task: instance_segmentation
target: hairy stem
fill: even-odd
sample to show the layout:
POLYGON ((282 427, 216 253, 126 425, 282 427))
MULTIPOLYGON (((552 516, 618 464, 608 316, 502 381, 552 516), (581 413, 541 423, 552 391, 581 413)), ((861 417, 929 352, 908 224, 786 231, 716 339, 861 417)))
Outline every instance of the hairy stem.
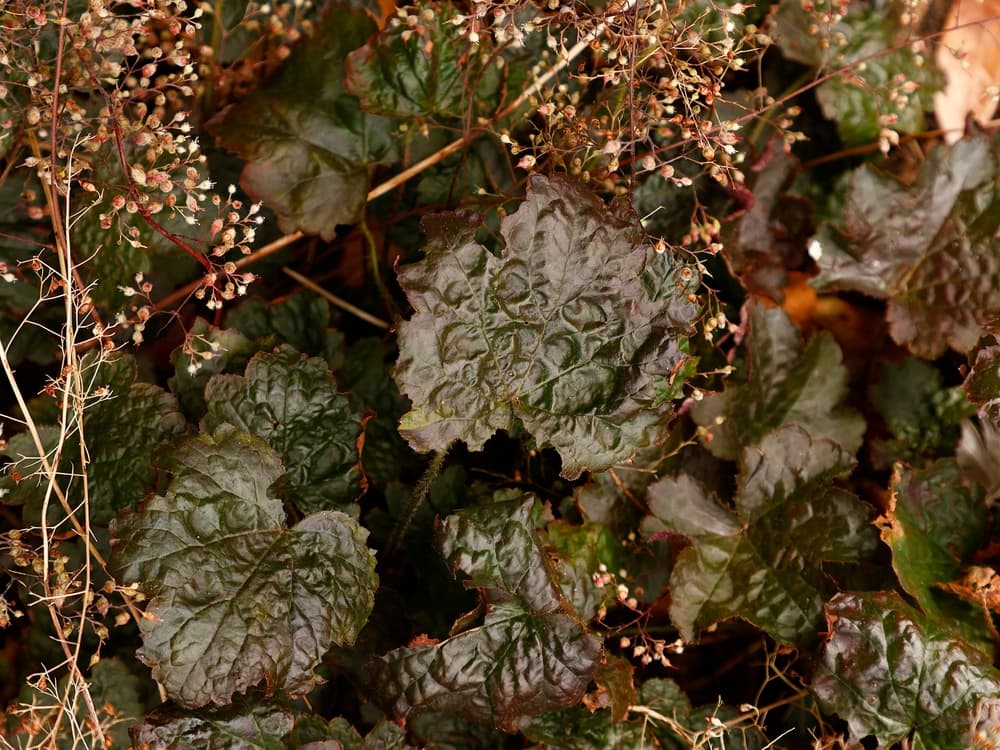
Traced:
POLYGON ((430 461, 424 473, 414 488, 413 492, 407 505, 394 527, 387 542, 384 552, 384 558, 390 558, 398 548, 414 518, 428 496, 431 486, 443 467, 447 454, 447 449, 436 451, 430 461))

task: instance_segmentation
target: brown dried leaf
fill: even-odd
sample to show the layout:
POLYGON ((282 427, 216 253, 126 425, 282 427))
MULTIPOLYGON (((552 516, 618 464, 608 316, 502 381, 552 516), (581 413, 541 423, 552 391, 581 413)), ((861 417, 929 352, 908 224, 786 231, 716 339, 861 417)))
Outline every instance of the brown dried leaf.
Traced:
POLYGON ((940 39, 936 54, 937 64, 946 75, 947 83, 943 90, 935 94, 934 101, 935 114, 947 143, 953 143, 963 136, 965 119, 969 113, 982 124, 992 116, 997 106, 995 90, 1000 81, 1000 0, 955 0, 944 26, 946 30, 940 39))

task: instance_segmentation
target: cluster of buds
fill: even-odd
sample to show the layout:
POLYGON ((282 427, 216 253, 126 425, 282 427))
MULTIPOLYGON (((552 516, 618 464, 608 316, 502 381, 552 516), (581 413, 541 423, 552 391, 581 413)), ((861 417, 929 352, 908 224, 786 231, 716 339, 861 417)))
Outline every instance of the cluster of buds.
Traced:
POLYGON ((648 666, 654 662, 658 663, 663 667, 668 668, 672 666, 669 656, 682 654, 684 650, 684 643, 680 638, 668 644, 664 639, 653 638, 645 634, 641 634, 635 643, 633 639, 626 636, 620 637, 619 646, 623 651, 630 653, 631 657, 638 660, 642 666, 648 666))

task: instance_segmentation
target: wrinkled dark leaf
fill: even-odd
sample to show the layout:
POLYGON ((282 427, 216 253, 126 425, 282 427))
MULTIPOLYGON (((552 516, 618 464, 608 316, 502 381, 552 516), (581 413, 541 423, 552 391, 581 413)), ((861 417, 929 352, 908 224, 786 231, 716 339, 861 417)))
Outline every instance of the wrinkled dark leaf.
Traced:
POLYGON ((948 146, 938 146, 930 153, 912 184, 907 186, 866 166, 855 171, 840 226, 824 226, 817 237, 821 273, 815 283, 823 288, 848 289, 887 299, 890 332, 894 340, 924 358, 935 359, 949 347, 965 353, 975 346, 985 325, 1000 311, 1000 260, 997 255, 997 237, 1000 232, 1000 190, 996 178, 997 157, 994 145, 986 135, 977 135, 948 146))
POLYGON ((800 427, 790 426, 767 435, 758 447, 747 447, 743 451, 733 510, 723 505, 698 482, 687 475, 660 480, 649 489, 648 503, 652 514, 642 522, 645 537, 668 533, 686 536, 693 542, 678 556, 670 579, 671 619, 686 640, 693 640, 700 630, 727 618, 740 617, 762 628, 782 643, 806 642, 820 630, 822 607, 830 588, 819 567, 823 561, 852 562, 872 552, 877 543, 864 505, 854 496, 831 485, 831 480, 851 467, 851 456, 831 440, 813 438, 800 427))
POLYGON ((186 707, 228 703, 234 695, 264 682, 269 693, 279 689, 294 693, 306 692, 318 680, 312 671, 331 645, 352 643, 370 613, 377 584, 373 556, 364 543, 367 532, 341 512, 311 514, 289 530, 281 503, 267 489, 284 472, 279 457, 259 439, 229 429, 180 441, 166 457, 165 467, 174 476, 165 495, 152 498, 142 512, 126 516, 113 524, 116 572, 123 582, 140 581, 151 600, 142 626, 143 644, 140 656, 173 699, 186 707))
POLYGON ((355 224, 361 216, 369 187, 369 171, 374 165, 395 160, 396 145, 390 121, 363 112, 357 99, 345 93, 343 84, 345 56, 351 51, 363 45, 376 28, 368 13, 332 2, 316 23, 312 35, 294 50, 276 79, 221 114, 209 126, 222 145, 248 161, 239 182, 246 192, 278 213, 279 225, 284 232, 299 230, 332 239, 338 224, 355 224))
POLYGON ((430 116, 459 117, 468 115, 470 106, 495 102, 499 94, 500 74, 492 60, 490 34, 483 35, 478 46, 470 46, 462 25, 452 22, 460 13, 451 3, 427 1, 407 6, 364 46, 347 56, 346 89, 359 98, 366 112, 404 119, 430 116), (417 20, 415 24, 408 23, 411 17, 417 20))
POLYGON ((746 344, 746 378, 741 382, 729 381, 724 392, 708 395, 694 406, 693 415, 697 423, 708 431, 704 445, 720 458, 735 459, 744 447, 757 444, 769 432, 785 425, 797 424, 806 429, 813 438, 828 438, 837 442, 853 455, 860 446, 865 426, 864 420, 850 408, 840 405, 847 391, 847 373, 839 347, 829 332, 821 332, 804 347, 799 334, 786 314, 779 308, 768 309, 753 300, 749 305, 749 332, 746 344))
POLYGON ((342 510, 356 516, 357 508, 353 501, 360 495, 357 444, 361 418, 353 409, 348 398, 336 390, 330 371, 325 361, 317 357, 307 359, 290 347, 282 346, 273 353, 259 353, 250 360, 244 376, 220 375, 213 377, 206 388, 207 413, 202 422, 203 431, 211 432, 226 422, 261 438, 280 454, 287 469, 282 479, 303 514, 323 510, 342 510))
POLYGON ((151 750, 281 750, 285 747, 282 739, 292 728, 293 716, 287 708, 262 703, 254 705, 236 705, 217 711, 201 711, 182 714, 174 711, 162 710, 147 717, 147 723, 134 727, 130 733, 135 747, 151 750))
POLYGON ((826 607, 829 631, 811 687, 825 712, 836 713, 847 722, 854 741, 872 735, 886 748, 912 734, 912 747, 930 750, 951 750, 974 747, 973 736, 981 732, 983 737, 1000 737, 1000 676, 987 656, 957 638, 951 630, 928 621, 892 592, 837 595, 826 607))
POLYGON ((697 274, 644 245, 641 227, 634 217, 611 213, 596 196, 564 180, 535 178, 521 207, 501 222, 506 248, 498 258, 475 240, 476 218, 468 213, 440 215, 424 222, 428 237, 426 260, 400 269, 399 280, 417 313, 400 327, 400 354, 396 374, 401 390, 413 400, 413 408, 400 422, 402 433, 418 451, 441 450, 460 439, 477 451, 499 429, 511 431, 519 419, 541 444, 554 446, 563 458, 563 476, 575 479, 584 469, 599 470, 628 459, 635 451, 655 441, 662 431, 663 413, 653 408, 657 382, 669 379, 685 358, 686 339, 698 310, 686 297, 697 274))
POLYGON ((578 702, 604 654, 599 640, 588 633, 562 595, 536 529, 545 520, 535 499, 527 495, 516 500, 492 503, 465 510, 446 519, 440 533, 440 547, 451 568, 468 576, 467 586, 480 588, 488 609, 483 623, 438 643, 396 649, 372 663, 374 689, 390 706, 395 715, 404 716, 413 711, 447 711, 473 720, 488 721, 508 731, 515 731, 521 718, 568 706, 578 702))

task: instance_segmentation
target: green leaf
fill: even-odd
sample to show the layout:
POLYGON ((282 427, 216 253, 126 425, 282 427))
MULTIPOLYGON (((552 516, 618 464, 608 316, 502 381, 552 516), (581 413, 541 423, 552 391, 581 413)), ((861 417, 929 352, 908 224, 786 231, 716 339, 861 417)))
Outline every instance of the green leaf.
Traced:
POLYGON ((815 439, 796 425, 769 434, 759 445, 744 448, 733 509, 723 505, 698 482, 687 475, 660 480, 649 489, 648 503, 652 514, 641 525, 645 537, 666 533, 687 536, 692 542, 676 559, 670 581, 672 621, 686 640, 693 640, 700 630, 730 617, 742 617, 786 644, 808 641, 818 632, 829 586, 819 566, 825 561, 849 562, 861 559, 877 545, 865 506, 855 496, 831 485, 831 480, 851 468, 851 455, 830 439, 815 439))
POLYGON ((955 637, 949 629, 930 623, 892 591, 856 594, 839 594, 826 607, 829 631, 811 687, 825 712, 837 714, 848 723, 853 742, 873 734, 880 745, 887 747, 910 736, 912 748, 926 750, 953 750, 977 746, 972 737, 997 737, 1000 733, 1000 707, 995 696, 1000 695, 1000 674, 992 667, 991 658, 955 637))
POLYGON ((942 459, 922 469, 897 466, 893 478, 888 510, 876 521, 883 541, 891 548, 893 565, 903 590, 912 595, 927 616, 946 619, 954 625, 965 621, 981 630, 982 617, 936 589, 937 584, 950 582, 960 576, 963 562, 987 539, 988 514, 980 491, 970 489, 962 479, 955 459, 942 459))
POLYGON ((943 388, 941 373, 932 366, 910 356, 899 362, 887 362, 883 364, 879 381, 869 387, 869 398, 885 421, 893 439, 873 441, 873 461, 878 468, 885 468, 895 461, 914 462, 926 456, 932 457, 952 454, 958 441, 961 421, 975 413, 975 408, 968 400, 960 387, 943 388))
POLYGON ((363 45, 377 29, 368 13, 331 2, 315 25, 312 35, 295 48, 278 77, 214 119, 209 126, 222 145, 248 161, 239 181, 246 192, 277 212, 279 225, 285 233, 297 230, 333 239, 337 224, 355 224, 362 215, 369 187, 369 171, 374 165, 395 161, 397 146, 390 121, 363 112, 357 99, 345 93, 343 81, 347 53, 363 45))
POLYGON ((471 46, 462 24, 452 22, 461 14, 451 3, 428 1, 402 7, 379 33, 347 57, 346 90, 360 99, 363 109, 371 113, 404 119, 432 116, 461 117, 469 114, 470 104, 474 109, 497 102, 501 76, 492 59, 493 52, 490 34, 483 34, 478 46, 471 46))
POLYGON ((522 733, 537 743, 534 748, 550 750, 648 750, 653 747, 668 750, 720 747, 729 750, 766 750, 766 741, 756 727, 735 725, 721 730, 718 725, 740 714, 729 706, 714 704, 693 709, 686 695, 674 681, 662 679, 650 679, 643 684, 639 697, 630 708, 628 721, 622 723, 614 722, 610 711, 591 711, 583 707, 574 707, 568 710, 548 713, 522 724, 522 733))
POLYGON ((318 680, 312 671, 331 645, 352 643, 369 615, 377 582, 374 558, 364 543, 368 533, 342 512, 313 513, 291 529, 286 527, 281 501, 269 493, 269 486, 285 471, 278 456, 259 439, 229 429, 180 441, 167 455, 164 466, 173 476, 165 495, 152 498, 141 513, 127 515, 113 523, 114 567, 123 582, 142 581, 145 594, 152 596, 142 627, 143 645, 140 656, 173 699, 187 708, 229 702, 233 696, 264 681, 268 692, 306 693, 318 680))
POLYGON ((836 121, 841 138, 846 146, 869 143, 878 139, 883 128, 890 127, 897 132, 912 133, 924 130, 924 112, 933 110, 933 95, 945 82, 931 57, 921 53, 921 64, 914 64, 915 54, 907 42, 914 29, 900 22, 903 4, 892 2, 873 7, 853 2, 845 13, 831 21, 822 19, 820 9, 806 10, 800 0, 782 0, 774 18, 774 38, 785 57, 817 68, 822 72, 849 66, 849 71, 829 78, 817 88, 816 97, 825 116, 836 121))
POLYGON ((557 559, 560 587, 564 596, 583 619, 589 620, 595 617, 600 606, 609 602, 612 598, 604 588, 595 586, 592 578, 602 564, 609 570, 618 570, 622 554, 620 541, 610 529, 599 524, 585 524, 581 526, 573 526, 561 521, 554 521, 546 527, 545 541, 561 556, 557 559))
POLYGON ((515 731, 521 718, 572 705, 578 702, 604 656, 600 641, 588 633, 561 594, 557 579, 536 529, 547 519, 531 495, 467 509, 445 519, 438 539, 450 568, 463 571, 469 578, 466 585, 479 588, 487 609, 484 623, 439 642, 397 649, 372 662, 374 688, 398 717, 414 711, 447 711, 473 720, 488 721, 507 731, 515 731))
POLYGON ((704 441, 707 448, 719 458, 735 459, 744 447, 758 444, 767 433, 785 425, 796 424, 806 429, 813 438, 827 438, 838 442, 851 455, 860 447, 865 421, 853 410, 840 404, 847 391, 847 371, 843 365, 841 351, 830 333, 823 331, 804 346, 796 329, 784 311, 779 308, 768 309, 754 300, 749 305, 749 328, 746 357, 747 377, 741 382, 728 382, 724 392, 708 395, 694 406, 692 413, 696 422, 708 431, 704 441))
MULTIPOLYGON (((84 411, 84 437, 87 453, 87 489, 90 522, 105 527, 119 510, 133 507, 153 485, 156 475, 151 459, 161 447, 186 431, 187 425, 174 397, 151 383, 136 381, 136 361, 129 355, 121 354, 112 359, 85 358, 80 366, 85 381, 93 384, 92 391, 104 387, 108 396, 91 404, 84 411)), ((47 485, 34 443, 25 437, 10 443, 2 454, 18 461, 23 454, 29 457, 27 462, 13 467, 23 478, 17 483, 5 478, 3 484, 12 491, 5 497, 5 502, 25 505, 26 523, 40 523, 47 485)), ((80 440, 77 431, 69 428, 58 469, 64 475, 79 474, 81 470, 80 440)), ((58 442, 57 428, 45 426, 41 432, 49 460, 53 462, 58 442)), ((49 523, 54 524, 65 518, 65 511, 53 495, 49 497, 49 523)), ((77 506, 83 499, 80 484, 70 485, 67 499, 71 506, 77 506)))
POLYGON ((422 750, 507 750, 510 737, 491 726, 463 719, 452 714, 432 713, 417 714, 406 721, 410 735, 422 750))
POLYGON ((133 746, 149 750, 282 750, 285 746, 281 739, 292 729, 292 713, 286 708, 264 703, 229 706, 217 711, 199 711, 182 714, 172 711, 160 711, 147 718, 147 723, 134 727, 131 731, 133 746))
POLYGON ((281 346, 273 354, 259 353, 250 360, 244 376, 216 375, 206 386, 207 413, 202 422, 203 431, 212 432, 225 422, 261 438, 280 454, 287 469, 281 479, 304 514, 324 510, 342 510, 356 516, 358 511, 354 502, 360 494, 357 443, 361 427, 360 418, 345 395, 338 393, 326 362, 318 357, 307 358, 288 346, 281 346))
POLYGON ((522 733, 530 740, 535 743, 532 747, 538 750, 604 750, 611 748, 618 750, 645 750, 655 746, 651 744, 651 732, 645 730, 641 722, 613 723, 608 709, 592 712, 581 705, 567 710, 547 713, 524 723, 521 728, 522 733))
POLYGON ((888 300, 889 329, 894 340, 925 359, 937 359, 949 346, 962 353, 973 349, 984 327, 1000 310, 1000 284, 997 237, 1000 232, 1000 187, 997 182, 997 147, 986 135, 977 135, 948 146, 937 146, 923 163, 912 185, 904 185, 865 166, 854 172, 840 227, 824 226, 817 237, 821 273, 815 282, 818 287, 857 291, 888 300))
POLYGON ((271 350, 276 343, 284 343, 305 354, 324 358, 332 370, 338 369, 343 359, 343 335, 331 328, 329 304, 322 298, 306 292, 300 292, 272 304, 258 298, 248 299, 229 312, 226 317, 226 326, 236 329, 249 339, 259 342, 262 349, 271 350))
POLYGON ((584 469, 599 470, 628 459, 637 450, 654 442, 663 429, 664 415, 653 407, 657 380, 667 379, 686 358, 686 340, 699 309, 686 297, 697 274, 666 255, 658 255, 643 243, 643 231, 634 216, 610 212, 596 196, 566 180, 535 178, 521 207, 501 222, 505 248, 498 258, 475 240, 478 219, 469 213, 439 215, 424 222, 428 238, 425 261, 400 269, 399 280, 416 312, 399 330, 400 354, 395 375, 402 391, 412 399, 413 409, 401 419, 400 430, 417 451, 442 450, 461 439, 476 451, 498 430, 512 431, 519 419, 541 444, 555 447, 563 459, 563 477, 576 478, 584 469))

